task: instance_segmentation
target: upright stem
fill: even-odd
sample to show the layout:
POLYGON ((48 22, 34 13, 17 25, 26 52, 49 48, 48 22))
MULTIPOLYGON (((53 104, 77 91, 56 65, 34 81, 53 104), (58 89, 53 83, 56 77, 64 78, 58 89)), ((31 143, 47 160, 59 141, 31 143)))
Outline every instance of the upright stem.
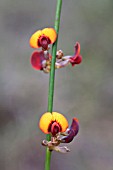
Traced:
POLYGON ((57 48, 58 36, 59 30, 60 20, 61 8, 62 4, 62 0, 57 0, 57 3, 56 14, 54 27, 57 33, 57 39, 53 45, 52 48, 52 58, 51 69, 50 73, 49 86, 48 102, 48 112, 52 112, 53 106, 53 102, 54 90, 54 86, 55 72, 55 68, 56 54, 57 48))
MULTIPOLYGON (((62 0, 57 0, 56 14, 54 27, 57 33, 57 39, 55 43, 53 44, 52 49, 52 57, 51 68, 49 82, 49 86, 48 101, 48 112, 51 112, 51 114, 53 109, 53 105, 54 89, 55 73, 55 68, 56 54, 57 48, 58 36, 59 30, 60 20, 61 10, 62 4, 62 0)), ((50 170, 50 169, 51 153, 47 147, 46 153, 45 168, 45 170, 50 170)), ((48 141, 50 140, 51 136, 49 135, 46 136, 46 137, 48 141)))

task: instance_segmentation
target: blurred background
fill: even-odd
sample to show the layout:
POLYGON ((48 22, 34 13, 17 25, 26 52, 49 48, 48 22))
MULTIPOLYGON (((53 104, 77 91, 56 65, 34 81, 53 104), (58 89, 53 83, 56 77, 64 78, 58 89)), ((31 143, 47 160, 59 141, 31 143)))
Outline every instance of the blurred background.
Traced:
MULTIPOLYGON (((54 110, 64 114, 70 123, 71 123, 73 117, 78 117, 80 124, 80 132, 73 142, 68 145, 71 150, 71 152, 67 154, 61 154, 53 152, 52 156, 51 167, 52 170, 102 170, 113 170, 113 18, 113 0, 81 0, 77 1, 69 0, 63 1, 58 47, 58 48, 63 50, 65 55, 72 54, 74 53, 74 44, 78 41, 81 45, 81 54, 83 57, 83 62, 79 65, 72 67, 70 64, 67 68, 56 70, 54 102, 54 110)), ((47 109, 49 75, 42 72, 33 70, 30 64, 30 56, 33 51, 29 46, 29 37, 37 30, 46 27, 53 27, 54 23, 56 4, 56 0, 0 0, 0 151, 0 170, 44 170, 45 149, 41 144, 41 140, 45 139, 45 135, 39 129, 37 125, 41 115, 48 110, 47 109)))

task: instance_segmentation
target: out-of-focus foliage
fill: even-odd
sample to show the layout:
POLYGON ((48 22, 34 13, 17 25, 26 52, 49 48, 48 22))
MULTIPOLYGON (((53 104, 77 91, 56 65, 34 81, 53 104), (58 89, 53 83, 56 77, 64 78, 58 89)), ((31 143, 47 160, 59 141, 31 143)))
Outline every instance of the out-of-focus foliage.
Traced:
MULTIPOLYGON (((65 114, 71 124, 72 117, 76 116, 80 122, 80 132, 76 139, 69 145, 71 152, 65 155, 57 153, 53 153, 52 158, 52 169, 57 170, 75 170, 113 170, 113 0, 86 0, 72 1, 64 0, 62 10, 60 30, 58 48, 63 50, 65 55, 73 54, 74 45, 76 41, 79 41, 81 45, 81 53, 83 57, 83 61, 81 65, 76 66, 73 68, 70 66, 63 69, 56 70, 55 92, 54 101, 54 111, 58 111, 65 114)), ((14 0, 1 0, 0 3, 0 130, 0 142, 1 154, 0 169, 3 170, 40 170, 44 169, 45 148, 41 147, 41 142, 46 136, 37 128, 37 123, 41 115, 42 114, 47 111, 48 80, 49 76, 39 71, 34 71, 30 65, 30 55, 33 51, 29 46, 29 39, 33 32, 44 27, 52 27, 54 24, 56 1, 50 0, 14 0)))

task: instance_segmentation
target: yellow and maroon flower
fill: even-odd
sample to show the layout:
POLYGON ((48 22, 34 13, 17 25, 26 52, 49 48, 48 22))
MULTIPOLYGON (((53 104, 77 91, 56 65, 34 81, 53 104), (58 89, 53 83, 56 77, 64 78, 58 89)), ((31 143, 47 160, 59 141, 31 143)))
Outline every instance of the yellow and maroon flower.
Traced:
POLYGON ((31 47, 34 48, 38 48, 42 47, 43 50, 48 50, 48 46, 49 44, 53 44, 55 41, 57 37, 56 31, 52 28, 44 28, 46 29, 36 31, 31 37, 29 42, 31 47))
POLYGON ((40 119, 39 124, 40 129, 46 134, 47 134, 51 133, 52 135, 53 136, 54 136, 60 132, 65 132, 68 127, 68 123, 67 119, 61 114, 56 112, 49 113, 51 112, 47 112, 43 114, 40 119))
MULTIPOLYGON (((56 31, 52 28, 44 28, 46 29, 36 31, 31 37, 30 40, 30 46, 34 48, 38 48, 42 47, 42 50, 40 51, 34 51, 31 56, 31 64, 34 69, 38 70, 42 70, 46 73, 49 73, 51 68, 51 61, 52 57, 49 53, 48 51, 49 49, 48 45, 54 43, 57 37, 56 31)), ((82 56, 80 54, 80 46, 79 42, 76 42, 75 47, 75 54, 72 56, 63 56, 63 52, 61 50, 57 51, 56 58, 55 67, 56 69, 65 67, 66 66, 67 66, 70 62, 72 66, 77 65, 75 64, 80 64, 82 60, 82 56)))

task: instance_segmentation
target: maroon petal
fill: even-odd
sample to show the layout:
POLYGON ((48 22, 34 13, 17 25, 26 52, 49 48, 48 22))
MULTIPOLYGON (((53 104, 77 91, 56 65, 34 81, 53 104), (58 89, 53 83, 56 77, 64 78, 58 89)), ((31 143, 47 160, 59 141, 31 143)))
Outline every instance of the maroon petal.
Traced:
POLYGON ((69 135, 68 135, 64 137, 62 137, 60 141, 62 142, 60 143, 70 143, 73 139, 75 137, 74 132, 73 130, 70 130, 69 135))
POLYGON ((40 37, 39 36, 38 45, 38 46, 44 48, 42 49, 47 50, 48 48, 48 46, 51 42, 49 38, 47 36, 43 35, 40 37))
POLYGON ((80 52, 80 46, 79 42, 76 42, 75 47, 74 45, 75 50, 75 54, 71 57, 73 60, 77 60, 75 59, 79 56, 80 52))
POLYGON ((77 118, 73 118, 72 123, 70 129, 71 130, 72 129, 74 131, 75 135, 76 136, 79 130, 79 123, 77 118))
POLYGON ((64 137, 61 138, 61 143, 70 143, 77 134, 79 130, 79 124, 77 119, 75 118, 73 118, 72 123, 70 127, 67 131, 68 135, 64 137))
POLYGON ((72 65, 73 66, 76 64, 80 64, 82 61, 82 56, 80 55, 75 58, 73 57, 70 58, 70 62, 72 65))
POLYGON ((69 60, 73 67, 75 64, 80 64, 82 61, 82 56, 80 54, 80 46, 79 42, 76 42, 75 47, 75 53, 72 57, 71 56, 69 60))
POLYGON ((78 42, 76 42, 75 47, 75 54, 77 57, 80 53, 80 43, 78 42))
POLYGON ((54 122, 53 124, 52 122, 51 128, 51 132, 54 137, 59 131, 60 133, 61 129, 60 125, 56 122, 54 122))
POLYGON ((44 52, 43 51, 37 52, 39 51, 36 51, 32 53, 31 58, 31 64, 34 69, 38 70, 42 70, 43 69, 42 66, 42 61, 45 60, 44 56, 44 52))

